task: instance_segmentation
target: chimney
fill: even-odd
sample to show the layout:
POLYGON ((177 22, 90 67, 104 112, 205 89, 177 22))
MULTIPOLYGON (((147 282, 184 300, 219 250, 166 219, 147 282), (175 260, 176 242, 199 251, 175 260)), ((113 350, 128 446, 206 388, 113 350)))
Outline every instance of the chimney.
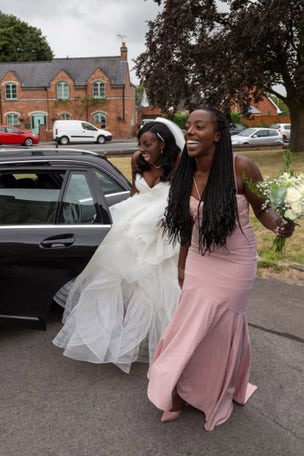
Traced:
POLYGON ((124 42, 122 42, 122 44, 120 48, 121 58, 121 60, 123 60, 127 61, 128 57, 127 53, 128 51, 127 46, 126 48, 126 43, 124 42))

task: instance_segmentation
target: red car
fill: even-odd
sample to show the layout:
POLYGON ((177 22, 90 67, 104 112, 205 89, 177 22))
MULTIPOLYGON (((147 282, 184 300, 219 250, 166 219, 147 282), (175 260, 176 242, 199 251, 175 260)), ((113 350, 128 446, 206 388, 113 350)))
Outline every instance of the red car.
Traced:
POLYGON ((12 126, 0 126, 0 145, 18 145, 31 146, 39 143, 39 137, 35 135, 31 132, 12 126))

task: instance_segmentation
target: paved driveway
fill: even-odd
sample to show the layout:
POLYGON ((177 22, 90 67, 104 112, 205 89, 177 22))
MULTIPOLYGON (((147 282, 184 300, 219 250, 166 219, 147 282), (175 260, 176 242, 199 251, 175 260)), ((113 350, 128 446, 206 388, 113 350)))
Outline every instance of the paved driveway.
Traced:
POLYGON ((1 385, 0 422, 0 456, 232 456, 304 456, 304 450, 304 298, 304 287, 292 285, 274 279, 257 279, 251 298, 248 311, 253 352, 253 360, 251 381, 258 385, 258 389, 246 407, 236 405, 232 418, 225 424, 208 433, 204 431, 202 413, 187 407, 176 422, 160 423, 161 413, 146 398, 146 364, 136 364, 128 376, 112 365, 103 366, 74 361, 62 356, 62 351, 50 343, 60 327, 60 313, 58 307, 52 310, 47 332, 24 330, 0 330, 0 381, 1 385))

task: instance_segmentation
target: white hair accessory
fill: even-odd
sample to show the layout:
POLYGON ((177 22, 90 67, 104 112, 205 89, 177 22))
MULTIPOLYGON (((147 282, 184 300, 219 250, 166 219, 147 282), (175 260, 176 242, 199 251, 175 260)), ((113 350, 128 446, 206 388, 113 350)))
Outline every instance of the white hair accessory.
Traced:
POLYGON ((153 119, 158 122, 164 123, 169 129, 175 138, 176 143, 179 147, 182 152, 185 145, 185 142, 184 135, 182 131, 178 125, 171 121, 163 117, 156 117, 158 118, 153 119))

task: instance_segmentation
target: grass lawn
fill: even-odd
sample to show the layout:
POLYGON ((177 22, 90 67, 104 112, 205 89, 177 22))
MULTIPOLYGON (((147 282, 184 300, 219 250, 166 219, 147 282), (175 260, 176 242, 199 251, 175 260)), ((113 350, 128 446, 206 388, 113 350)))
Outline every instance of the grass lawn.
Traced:
MULTIPOLYGON (((252 214, 251 220, 257 236, 259 260, 259 276, 276 275, 288 279, 304 282, 304 228, 304 220, 301 220, 295 231, 294 235, 286 241, 285 251, 283 255, 275 254, 272 249, 272 242, 275 235, 261 225, 252 214), (289 266, 295 264, 301 267, 298 269, 289 266), (298 270, 303 266, 303 271, 298 270)), ((261 171, 264 178, 270 177, 274 177, 283 169, 285 164, 283 156, 284 151, 281 149, 256 150, 236 151, 236 153, 250 157, 254 161, 261 171)), ((109 155, 109 160, 118 167, 129 180, 131 180, 130 155, 121 156, 109 155)), ((292 162, 291 166, 296 173, 304 172, 304 153, 292 154, 292 162)))

